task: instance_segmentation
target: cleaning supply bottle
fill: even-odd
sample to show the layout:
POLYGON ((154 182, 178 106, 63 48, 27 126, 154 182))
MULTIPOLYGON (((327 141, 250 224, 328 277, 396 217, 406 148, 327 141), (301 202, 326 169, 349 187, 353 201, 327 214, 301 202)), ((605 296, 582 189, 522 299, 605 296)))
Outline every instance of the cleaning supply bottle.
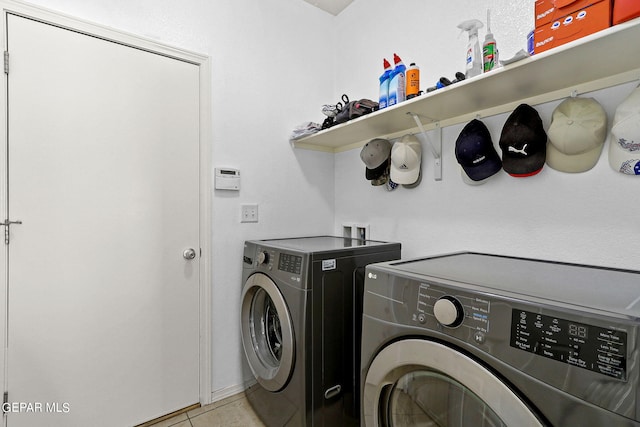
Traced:
POLYGON ((388 107, 397 104, 406 100, 405 74, 406 68, 401 59, 398 55, 394 53, 394 61, 395 67, 390 76, 389 90, 388 107))
POLYGON ((379 96, 379 109, 386 108, 388 104, 389 86, 389 78, 392 71, 391 65, 388 60, 383 58, 383 62, 384 70, 383 74, 379 78, 380 85, 379 96))
POLYGON ((457 26, 463 31, 467 31, 469 36, 467 47, 465 75, 467 79, 482 74, 482 57, 478 37, 478 29, 483 27, 482 22, 476 19, 473 19, 462 22, 457 26))
POLYGON ((487 10, 487 31, 483 45, 483 70, 485 73, 495 68, 499 67, 498 56, 498 50, 496 41, 491 31, 490 24, 490 10, 487 10))
POLYGON ((406 71, 406 99, 410 99, 418 95, 420 90, 419 84, 420 76, 420 72, 419 68, 415 63, 411 63, 409 67, 406 71))

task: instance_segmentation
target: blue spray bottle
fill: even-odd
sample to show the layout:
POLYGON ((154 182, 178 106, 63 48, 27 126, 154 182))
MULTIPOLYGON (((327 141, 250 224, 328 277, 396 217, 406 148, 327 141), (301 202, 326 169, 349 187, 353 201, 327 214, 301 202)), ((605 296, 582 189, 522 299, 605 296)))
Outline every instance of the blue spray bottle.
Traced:
POLYGON ((394 59, 395 67, 390 76, 388 106, 391 106, 406 100, 406 94, 405 75, 406 67, 398 55, 394 53, 394 59))
POLYGON ((390 63, 385 59, 383 59, 384 72, 379 78, 380 85, 379 98, 379 109, 386 108, 388 104, 389 88, 389 84, 390 76, 392 72, 392 68, 390 63))

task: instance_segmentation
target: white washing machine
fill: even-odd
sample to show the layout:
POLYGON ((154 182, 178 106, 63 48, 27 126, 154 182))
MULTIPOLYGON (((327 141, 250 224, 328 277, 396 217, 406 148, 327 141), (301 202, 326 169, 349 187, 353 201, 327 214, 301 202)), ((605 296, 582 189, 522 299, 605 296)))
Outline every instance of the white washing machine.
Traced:
POLYGON ((363 422, 364 426, 454 426, 495 427, 499 426, 628 427, 640 425, 639 358, 640 272, 474 253, 457 253, 414 260, 381 263, 367 267, 364 298, 362 356, 363 422))
POLYGON ((248 366, 257 383, 247 391, 247 398, 260 418, 269 427, 296 426, 358 426, 360 413, 359 379, 360 365, 360 337, 365 267, 371 263, 400 259, 401 244, 328 236, 251 241, 245 242, 243 268, 241 319, 242 340, 248 366))

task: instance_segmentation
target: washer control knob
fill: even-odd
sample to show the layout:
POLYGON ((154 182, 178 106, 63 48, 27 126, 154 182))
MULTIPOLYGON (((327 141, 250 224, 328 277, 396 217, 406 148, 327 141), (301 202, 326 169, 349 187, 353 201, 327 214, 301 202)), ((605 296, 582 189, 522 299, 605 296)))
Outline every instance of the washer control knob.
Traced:
POLYGON ((269 262, 269 256, 268 252, 264 251, 260 251, 262 252, 259 252, 257 257, 258 265, 263 264, 265 264, 269 262))
POLYGON ((464 310, 461 303, 456 298, 449 296, 444 296, 434 303, 434 315, 437 321, 441 324, 448 327, 456 327, 460 325, 464 318, 464 310))

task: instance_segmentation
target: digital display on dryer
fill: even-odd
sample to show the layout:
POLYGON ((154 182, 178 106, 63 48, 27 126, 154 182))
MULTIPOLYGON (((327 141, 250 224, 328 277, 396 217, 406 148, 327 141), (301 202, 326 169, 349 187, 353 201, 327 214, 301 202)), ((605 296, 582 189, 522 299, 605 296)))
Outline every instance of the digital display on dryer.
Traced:
POLYGON ((620 330, 574 322, 559 318, 521 310, 513 309, 512 315, 510 345, 512 347, 622 380, 626 380, 627 333, 620 330))
POLYGON ((298 275, 301 274, 302 258, 303 257, 284 253, 279 254, 278 269, 279 270, 298 275))

